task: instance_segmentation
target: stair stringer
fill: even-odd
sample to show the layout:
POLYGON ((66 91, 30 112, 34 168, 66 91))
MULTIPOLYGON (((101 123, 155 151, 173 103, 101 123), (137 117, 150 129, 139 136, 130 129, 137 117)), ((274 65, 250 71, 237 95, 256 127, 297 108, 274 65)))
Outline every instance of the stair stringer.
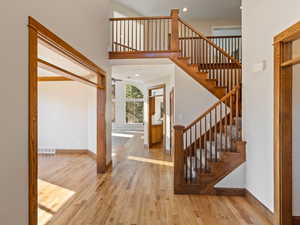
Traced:
POLYGON ((212 82, 207 79, 207 73, 203 72, 199 72, 198 68, 192 66, 188 64, 187 60, 183 59, 179 59, 179 57, 177 56, 169 56, 170 60, 178 66, 189 75, 197 82, 204 87, 211 93, 219 99, 221 99, 226 93, 226 88, 218 87, 212 82))
POLYGON ((245 181, 244 177, 245 167, 245 162, 232 171, 230 173, 217 183, 216 183, 214 187, 217 188, 245 188, 245 181))
POLYGON ((208 174, 202 173, 198 176, 200 187, 199 194, 216 194, 216 191, 215 186, 226 177, 228 176, 242 165, 246 160, 246 152, 245 145, 246 143, 242 141, 238 141, 236 144, 237 148, 237 152, 222 152, 221 154, 221 158, 222 160, 218 162, 212 162, 210 163, 211 169, 211 173, 208 174))

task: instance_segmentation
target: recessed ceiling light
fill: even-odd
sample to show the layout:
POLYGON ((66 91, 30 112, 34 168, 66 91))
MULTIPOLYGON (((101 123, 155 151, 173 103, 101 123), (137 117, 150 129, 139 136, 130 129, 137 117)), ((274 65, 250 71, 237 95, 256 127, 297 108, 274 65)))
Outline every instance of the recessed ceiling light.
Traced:
POLYGON ((136 78, 137 77, 141 76, 139 74, 135 74, 136 78))
POLYGON ((186 7, 182 9, 183 12, 187 12, 188 11, 188 7, 187 9, 186 7))

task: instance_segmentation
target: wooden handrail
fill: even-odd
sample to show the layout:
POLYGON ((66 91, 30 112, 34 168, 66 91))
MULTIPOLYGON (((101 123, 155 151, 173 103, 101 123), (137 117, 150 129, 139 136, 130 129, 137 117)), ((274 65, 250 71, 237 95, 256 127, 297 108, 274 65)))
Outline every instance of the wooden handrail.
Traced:
POLYGON ((241 66, 240 62, 236 60, 236 59, 231 56, 221 48, 218 46, 213 42, 207 38, 201 33, 197 31, 194 27, 184 21, 180 18, 179 17, 179 21, 190 29, 195 33, 201 37, 203 39, 207 41, 210 45, 214 47, 233 62, 240 66, 241 66))
POLYGON ((133 51, 137 51, 137 49, 135 49, 126 45, 116 42, 114 42, 112 43, 121 47, 126 48, 133 51))
POLYGON ((239 35, 231 35, 229 36, 205 36, 209 39, 214 38, 240 38, 243 36, 239 35))
POLYGON ((117 21, 132 20, 154 20, 167 19, 171 19, 171 16, 156 16, 152 17, 129 17, 115 18, 111 18, 108 20, 113 21, 117 21))
POLYGON ((240 85, 238 85, 230 91, 216 103, 207 110, 200 116, 192 122, 189 126, 185 127, 184 132, 185 132, 198 122, 203 118, 208 115, 209 111, 210 112, 219 105, 221 104, 237 91, 240 89, 240 85))
MULTIPOLYGON (((240 38, 243 36, 238 35, 236 36, 206 36, 206 38, 211 39, 224 39, 229 38, 227 39, 234 38, 240 38)), ((179 37, 180 40, 191 39, 200 39, 203 37, 179 37)))

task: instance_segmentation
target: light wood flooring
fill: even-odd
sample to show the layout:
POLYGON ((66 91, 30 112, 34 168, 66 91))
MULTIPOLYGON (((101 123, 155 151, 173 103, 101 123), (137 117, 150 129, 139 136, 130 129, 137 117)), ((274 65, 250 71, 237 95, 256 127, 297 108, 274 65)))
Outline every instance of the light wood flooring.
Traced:
POLYGON ((113 155, 113 170, 103 175, 96 175, 96 165, 93 159, 86 155, 75 154, 69 155, 39 156, 39 225, 169 225, 244 225, 248 224, 257 225, 270 225, 268 221, 242 197, 201 196, 197 195, 173 195, 173 164, 170 157, 166 155, 159 149, 152 149, 150 152, 143 147, 143 136, 138 133, 123 146, 116 147, 113 155))

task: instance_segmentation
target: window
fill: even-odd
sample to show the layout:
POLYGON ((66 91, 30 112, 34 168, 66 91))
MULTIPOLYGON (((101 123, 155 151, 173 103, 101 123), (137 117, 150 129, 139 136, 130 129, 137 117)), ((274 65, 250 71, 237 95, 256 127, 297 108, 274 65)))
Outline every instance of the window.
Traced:
POLYGON ((126 123, 143 123, 144 119, 144 106, 143 93, 136 87, 132 85, 127 84, 126 87, 125 91, 126 103, 125 109, 126 113, 126 123))

